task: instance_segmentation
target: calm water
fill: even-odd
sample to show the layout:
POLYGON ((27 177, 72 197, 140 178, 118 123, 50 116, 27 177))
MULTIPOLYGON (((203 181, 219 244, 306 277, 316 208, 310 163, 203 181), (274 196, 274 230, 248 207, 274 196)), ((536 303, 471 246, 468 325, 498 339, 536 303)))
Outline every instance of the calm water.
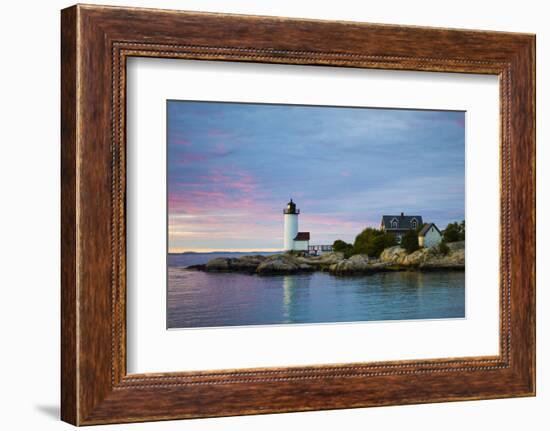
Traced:
POLYGON ((277 276, 261 276, 233 273, 209 273, 186 270, 185 266, 202 263, 223 254, 192 254, 168 255, 168 328, 208 327, 277 324, 368 321, 443 318, 461 318, 465 316, 465 289, 464 272, 407 272, 381 273, 369 276, 339 277, 319 272, 308 274, 277 276))

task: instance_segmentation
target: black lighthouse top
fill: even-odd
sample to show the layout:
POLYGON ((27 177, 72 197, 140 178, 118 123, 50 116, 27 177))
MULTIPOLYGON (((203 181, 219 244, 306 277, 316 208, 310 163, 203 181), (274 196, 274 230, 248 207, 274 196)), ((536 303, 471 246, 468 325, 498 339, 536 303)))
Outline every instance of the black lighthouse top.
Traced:
POLYGON ((299 214, 301 210, 297 209, 296 210, 296 205, 293 201, 292 198, 284 210, 284 214, 299 214))

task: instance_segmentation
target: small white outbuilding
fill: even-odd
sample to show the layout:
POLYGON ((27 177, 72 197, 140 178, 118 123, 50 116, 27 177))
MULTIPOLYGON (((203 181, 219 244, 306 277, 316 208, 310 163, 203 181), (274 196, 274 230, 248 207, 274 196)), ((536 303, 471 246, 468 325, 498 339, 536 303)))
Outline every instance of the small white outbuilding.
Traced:
POLYGON ((424 247, 429 248, 438 245, 442 239, 442 235, 440 231, 434 223, 426 223, 420 231, 418 235, 418 242, 420 247, 424 247))
POLYGON ((298 232, 294 239, 294 243, 293 250, 300 251, 308 251, 309 248, 310 234, 309 232, 298 232))

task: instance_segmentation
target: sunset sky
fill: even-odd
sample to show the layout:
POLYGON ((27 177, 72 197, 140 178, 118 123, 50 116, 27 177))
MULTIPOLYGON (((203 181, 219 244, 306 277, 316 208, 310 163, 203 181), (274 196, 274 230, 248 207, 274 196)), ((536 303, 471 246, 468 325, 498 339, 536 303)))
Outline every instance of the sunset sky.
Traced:
POLYGON ((283 239, 283 208, 292 197, 301 211, 299 218, 299 230, 312 232, 310 244, 331 244, 336 238, 351 242, 366 226, 378 226, 382 215, 404 213, 423 216, 425 222, 434 222, 442 229, 450 222, 464 219, 465 185, 465 137, 464 112, 353 108, 204 102, 167 101, 169 251, 281 250, 283 239))

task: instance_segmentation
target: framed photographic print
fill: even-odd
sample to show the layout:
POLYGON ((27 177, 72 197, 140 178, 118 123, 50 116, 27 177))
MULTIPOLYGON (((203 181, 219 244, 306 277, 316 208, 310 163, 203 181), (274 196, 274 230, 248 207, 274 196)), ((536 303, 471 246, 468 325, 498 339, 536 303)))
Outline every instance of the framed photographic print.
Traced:
POLYGON ((535 395, 535 36, 521 34, 79 5, 62 10, 62 420, 82 425, 528 396, 535 395))

